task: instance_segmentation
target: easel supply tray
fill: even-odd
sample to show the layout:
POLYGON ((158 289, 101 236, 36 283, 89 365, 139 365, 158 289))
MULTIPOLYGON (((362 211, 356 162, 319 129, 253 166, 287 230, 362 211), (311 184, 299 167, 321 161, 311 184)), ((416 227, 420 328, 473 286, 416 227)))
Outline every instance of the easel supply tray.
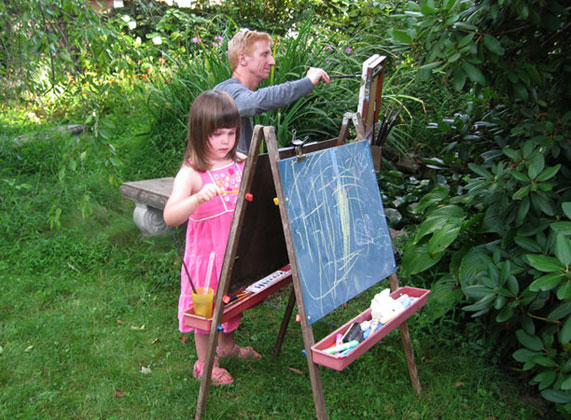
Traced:
POLYGON ((343 335, 350 328, 353 323, 360 323, 371 319, 371 308, 368 309, 333 332, 311 347, 312 355, 314 363, 333 369, 340 371, 344 369, 378 342, 383 339, 386 335, 404 322, 414 313, 423 307, 426 303, 430 290, 411 287, 403 287, 390 294, 394 300, 405 294, 412 298, 416 298, 413 303, 401 312, 394 318, 372 333, 369 337, 348 353, 347 357, 339 357, 325 352, 325 350, 335 345, 337 334, 343 335))
MULTIPOLYGON (((284 272, 284 276, 263 289, 244 298, 234 303, 229 304, 225 306, 220 323, 223 323, 245 311, 260 304, 270 295, 280 290, 290 284, 292 279, 290 266, 288 265, 278 270, 284 272)), ((205 331, 210 331, 212 323, 212 318, 205 318, 194 314, 194 310, 192 306, 184 312, 185 320, 185 326, 198 329, 205 331)))

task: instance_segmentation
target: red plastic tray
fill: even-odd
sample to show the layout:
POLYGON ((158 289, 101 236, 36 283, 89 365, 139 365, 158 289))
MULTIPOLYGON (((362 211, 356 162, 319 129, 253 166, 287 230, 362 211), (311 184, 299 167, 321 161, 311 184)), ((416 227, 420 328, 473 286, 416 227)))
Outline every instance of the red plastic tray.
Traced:
POLYGON ((430 290, 411 287, 403 287, 390 294, 395 299, 404 294, 418 299, 397 316, 373 333, 350 352, 345 358, 339 358, 322 351, 336 344, 337 334, 344 334, 351 325, 356 322, 359 323, 371 319, 371 308, 368 309, 327 336, 312 347, 313 362, 326 367, 340 371, 344 369, 383 338, 390 332, 405 321, 415 312, 422 308, 426 303, 430 290))
MULTIPOLYGON (((222 323, 236 316, 244 311, 260 304, 270 295, 285 287, 291 283, 292 278, 290 274, 262 290, 236 302, 225 306, 222 317, 221 323, 222 323)), ((194 314, 192 305, 188 310, 184 312, 185 320, 185 325, 192 328, 196 328, 201 330, 210 331, 212 320, 211 318, 205 318, 194 314)), ((290 270, 290 266, 289 264, 277 271, 284 271, 286 272, 290 270)))

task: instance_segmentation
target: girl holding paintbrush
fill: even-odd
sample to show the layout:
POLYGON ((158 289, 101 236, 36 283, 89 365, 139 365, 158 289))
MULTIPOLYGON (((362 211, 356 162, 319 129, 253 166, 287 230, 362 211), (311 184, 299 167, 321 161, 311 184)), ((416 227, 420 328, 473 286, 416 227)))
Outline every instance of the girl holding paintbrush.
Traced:
MULTIPOLYGON (((210 288, 216 290, 226 248, 244 165, 245 156, 237 152, 240 130, 240 115, 232 98, 224 92, 210 90, 198 96, 191 107, 188 125, 187 145, 183 164, 175 178, 172 191, 164 210, 164 221, 171 226, 176 226, 188 221, 186 236, 186 242, 181 279, 181 292, 178 309, 179 326, 180 332, 192 332, 184 323, 184 312, 192 305, 192 290, 209 284, 210 288)), ((241 347, 235 344, 234 333, 240 322, 240 315, 222 325, 223 329, 218 338, 217 355, 212 373, 212 383, 216 385, 227 385, 233 382, 232 376, 218 364, 218 357, 261 358, 260 354, 250 347, 241 347)), ((195 341, 198 360, 194 363, 193 376, 201 378, 207 355, 209 332, 195 329, 195 341)))

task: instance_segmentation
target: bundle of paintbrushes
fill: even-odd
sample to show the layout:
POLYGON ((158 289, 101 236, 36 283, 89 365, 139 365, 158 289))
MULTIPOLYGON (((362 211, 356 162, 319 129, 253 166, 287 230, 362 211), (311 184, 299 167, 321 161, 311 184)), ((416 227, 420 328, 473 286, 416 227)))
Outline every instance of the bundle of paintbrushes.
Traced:
POLYGON ((226 305, 232 304, 237 302, 253 294, 253 293, 245 291, 240 291, 242 292, 237 292, 236 294, 229 296, 224 296, 223 299, 223 303, 226 305))
POLYGON ((371 145, 376 146, 383 146, 389 134, 392 129, 396 124, 398 122, 398 118, 402 109, 402 106, 395 112, 394 108, 389 109, 383 117, 382 122, 375 124, 375 129, 372 134, 371 145))

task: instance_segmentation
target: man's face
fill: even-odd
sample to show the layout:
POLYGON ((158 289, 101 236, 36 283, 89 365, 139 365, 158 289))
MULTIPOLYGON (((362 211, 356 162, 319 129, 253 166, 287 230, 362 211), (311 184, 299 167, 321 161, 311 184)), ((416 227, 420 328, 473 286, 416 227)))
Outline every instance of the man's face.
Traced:
POLYGON ((275 65, 275 61, 272 55, 269 42, 265 40, 259 40, 253 43, 250 54, 244 54, 243 57, 246 69, 250 74, 252 76, 260 82, 268 78, 272 67, 275 65))

